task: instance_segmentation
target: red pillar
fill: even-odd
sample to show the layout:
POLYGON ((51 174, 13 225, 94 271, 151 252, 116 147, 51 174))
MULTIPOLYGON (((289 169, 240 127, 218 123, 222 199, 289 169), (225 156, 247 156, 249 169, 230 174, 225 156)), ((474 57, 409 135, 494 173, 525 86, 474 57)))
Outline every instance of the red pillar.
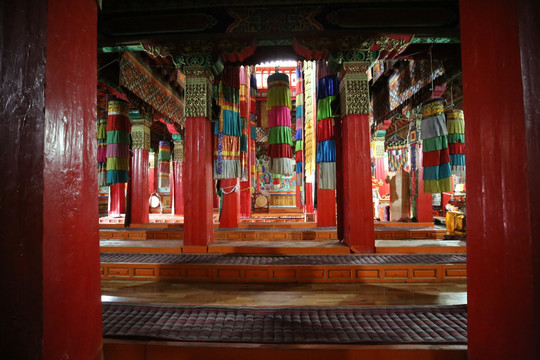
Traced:
POLYGON ((153 122, 140 118, 138 119, 131 119, 132 125, 132 143, 133 153, 131 165, 131 223, 138 224, 149 223, 149 162, 150 136, 150 127, 153 122))
POLYGON ((306 200, 305 209, 306 213, 310 213, 311 215, 314 211, 313 200, 313 183, 309 182, 306 182, 305 187, 305 196, 306 200))
POLYGON ((109 216, 118 216, 121 214, 125 213, 125 205, 126 201, 125 190, 125 183, 117 183, 109 187, 109 216))
POLYGON ((248 181, 244 181, 240 182, 240 215, 244 217, 250 217, 251 215, 251 180, 246 180, 248 181))
POLYGON ((184 215, 184 163, 185 159, 184 152, 184 144, 183 140, 174 140, 174 149, 172 154, 173 166, 171 186, 171 198, 172 204, 173 214, 178 215, 184 215))
POLYGON ((0 272, 9 276, 2 286, 4 295, 0 315, 2 359, 52 359, 71 358, 101 359, 102 343, 97 195, 96 148, 97 6, 95 1, 20 1, 2 4, 3 40, 1 49, 3 85, 0 89, 0 98, 13 100, 2 114, 0 129, 2 136, 2 153, 13 156, 0 156, 2 172, 0 223, 3 238, 0 242, 0 272))
POLYGON ((157 167, 156 169, 157 161, 157 154, 154 152, 149 152, 149 165, 148 174, 149 182, 148 186, 149 190, 149 194, 151 194, 157 191, 157 167))
POLYGON ((223 191, 223 202, 221 214, 220 219, 220 228, 237 228, 240 220, 240 200, 239 181, 238 177, 233 179, 222 179, 220 182, 220 186, 223 191))
MULTIPOLYGON (((326 190, 320 189, 317 185, 317 227, 329 227, 336 226, 336 190, 326 190)), ((317 163, 317 176, 318 178, 319 166, 317 163)))
POLYGON ((173 161, 173 203, 174 207, 173 209, 175 215, 184 215, 184 182, 183 184, 184 178, 184 161, 173 161))
MULTIPOLYGON (((423 173, 424 169, 423 166, 419 166, 418 177, 417 181, 418 181, 417 211, 417 222, 433 222, 433 217, 432 194, 430 193, 424 193, 423 189, 424 187, 423 173)), ((417 163, 421 165, 422 159, 422 153, 420 148, 419 155, 417 158, 417 163)))
POLYGON ((540 356, 540 219, 538 181, 540 174, 540 69, 537 62, 540 57, 540 44, 537 39, 540 32, 540 3, 535 0, 509 1, 460 1, 460 11, 464 96, 464 111, 466 115, 467 207, 468 345, 469 359, 540 359, 540 356))
POLYGON ((149 208, 148 177, 148 161, 149 151, 145 149, 133 149, 132 166, 132 186, 131 197, 132 195, 131 204, 131 222, 135 224, 143 224, 149 222, 149 208))
POLYGON ((185 206, 189 208, 184 217, 184 246, 206 246, 213 242, 213 183, 211 122, 207 119, 210 115, 210 107, 208 103, 210 97, 212 76, 209 68, 197 66, 185 66, 184 71, 186 77, 185 108, 186 118, 185 151, 185 167, 184 194, 185 206))
POLYGON ((343 65, 342 79, 340 83, 340 92, 343 117, 341 123, 341 138, 343 203, 343 227, 344 243, 364 253, 373 253, 375 249, 373 215, 373 206, 371 180, 370 140, 369 111, 369 89, 366 72, 370 68, 371 62, 350 62, 343 65))

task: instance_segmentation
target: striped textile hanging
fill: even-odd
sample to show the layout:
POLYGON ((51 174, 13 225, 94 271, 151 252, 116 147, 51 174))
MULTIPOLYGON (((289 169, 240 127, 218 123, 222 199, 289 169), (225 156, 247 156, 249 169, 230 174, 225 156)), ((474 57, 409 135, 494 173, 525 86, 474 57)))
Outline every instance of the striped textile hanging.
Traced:
POLYGON ((466 173, 465 160, 465 154, 464 150, 465 146, 464 121, 464 115, 462 110, 454 109, 446 113, 448 135, 449 153, 452 174, 464 178, 466 173))
POLYGON ((248 106, 249 108, 250 96, 249 81, 250 79, 248 67, 240 66, 240 114, 242 130, 242 133, 240 141, 241 161, 241 181, 247 181, 249 169, 248 165, 248 136, 252 135, 248 133, 250 117, 248 106))
POLYGON ((424 168, 423 176, 425 193, 439 193, 451 191, 451 173, 448 143, 447 128, 445 123, 444 108, 444 98, 437 98, 425 102, 422 106, 421 137, 422 141, 423 155, 422 164, 424 168))
POLYGON ((131 124, 129 118, 129 106, 127 102, 119 99, 115 99, 108 102, 108 116, 106 128, 107 132, 106 161, 107 176, 106 174, 107 185, 112 185, 118 183, 127 183, 129 179, 129 153, 131 124))
POLYGON ((332 190, 336 189, 336 152, 334 134, 334 121, 331 107, 331 103, 335 100, 339 93, 339 81, 336 75, 327 75, 319 80, 317 91, 318 106, 317 111, 317 128, 316 132, 317 144, 317 155, 316 160, 319 165, 319 189, 323 189, 332 190))
POLYGON ((222 179, 237 178, 241 177, 241 171, 240 140, 242 132, 242 125, 240 115, 240 94, 239 67, 226 66, 222 73, 218 83, 214 87, 214 93, 217 97, 216 102, 221 108, 221 110, 218 121, 214 123, 213 159, 214 179, 222 179))
POLYGON ((107 119, 105 118, 98 119, 97 132, 97 144, 98 146, 97 151, 98 173, 98 187, 103 187, 107 186, 107 170, 106 166, 107 160, 107 156, 106 152, 107 146, 107 119))
POLYGON ((269 133, 268 140, 268 154, 270 158, 269 167, 271 173, 275 174, 290 175, 294 171, 295 163, 292 157, 291 112, 291 101, 288 75, 276 72, 268 77, 268 93, 267 98, 268 120, 269 133))
POLYGON ((159 141, 158 164, 158 189, 165 189, 170 188, 170 160, 171 156, 170 143, 169 141, 159 141))
POLYGON ((316 104, 314 100, 315 86, 315 61, 305 61, 304 64, 304 127, 303 141, 304 153, 304 168, 306 183, 313 183, 314 181, 315 166, 316 160, 316 141, 314 131, 314 124, 315 118, 314 109, 316 104))
POLYGON ((297 66, 296 73, 296 124, 295 149, 296 171, 296 183, 300 188, 303 184, 303 142, 304 110, 304 101, 303 80, 301 62, 299 62, 297 66))
POLYGON ((256 133, 257 121, 257 105, 256 101, 257 93, 257 84, 256 77, 254 71, 251 71, 249 84, 250 88, 250 102, 249 113, 251 125, 250 142, 250 154, 249 158, 251 175, 251 185, 253 189, 256 189, 257 185, 256 155, 256 141, 257 137, 256 133))

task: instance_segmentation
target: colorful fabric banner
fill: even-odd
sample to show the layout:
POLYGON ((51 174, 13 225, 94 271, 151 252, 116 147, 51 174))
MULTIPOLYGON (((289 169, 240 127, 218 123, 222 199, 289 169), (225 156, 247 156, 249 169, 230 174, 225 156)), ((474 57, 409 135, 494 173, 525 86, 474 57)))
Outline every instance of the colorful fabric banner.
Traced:
POLYGON ((454 109, 446 114, 448 135, 449 155, 452 174, 464 178, 466 174, 465 157, 465 132, 464 115, 462 110, 454 109))
POLYGON ((316 142, 314 129, 315 115, 314 109, 316 104, 314 98, 316 84, 315 79, 316 73, 314 61, 304 61, 304 76, 303 80, 304 86, 304 135, 303 139, 304 155, 304 170, 306 182, 313 183, 314 181, 315 166, 316 160, 316 142))
POLYGON ((158 164, 158 188, 163 189, 170 188, 170 160, 171 156, 170 147, 170 143, 167 141, 159 141, 158 164))
POLYGON ((129 117, 129 106, 127 102, 119 99, 115 99, 108 102, 108 115, 106 127, 106 159, 106 181, 107 185, 112 185, 118 183, 127 183, 129 179, 129 153, 131 125, 129 117))
POLYGON ((334 136, 334 122, 331 104, 335 100, 339 93, 339 81, 336 75, 327 75, 319 80, 318 84, 317 93, 318 104, 317 107, 317 153, 316 160, 319 164, 319 189, 336 190, 336 152, 334 136))
POLYGON ((267 98, 268 120, 269 134, 268 138, 270 162, 269 163, 270 172, 274 174, 290 175, 296 168, 292 155, 291 112, 291 101, 288 75, 276 72, 268 77, 268 91, 267 98))
MULTIPOLYGON (((214 93, 217 97, 216 102, 221 108, 219 119, 214 124, 213 158, 214 178, 219 179, 242 178, 241 151, 241 138, 243 134, 243 125, 240 113, 241 108, 240 99, 241 77, 246 83, 246 73, 242 78, 240 67, 234 66, 226 66, 214 88, 214 93)), ((247 89, 245 86, 244 91, 244 97, 246 99, 242 104, 246 112, 245 116, 247 121, 247 89)), ((245 146, 247 149, 247 131, 246 133, 245 146)))
POLYGON ((444 109, 444 101, 443 97, 426 101, 422 106, 421 137, 422 140, 423 156, 422 164, 424 168, 424 172, 423 176, 425 193, 439 193, 451 191, 451 175, 450 160, 448 154, 448 134, 445 122, 444 109))
MULTIPOLYGON (((296 73, 296 100, 295 104, 296 108, 296 124, 295 149, 296 171, 296 185, 300 188, 296 190, 302 192, 303 186, 303 133, 304 103, 303 82, 302 67, 302 63, 298 62, 296 73)), ((301 192, 300 198, 303 204, 303 195, 301 192)))
POLYGON ((106 153, 107 149, 107 119, 105 118, 98 119, 97 132, 97 144, 98 146, 97 151, 98 173, 98 187, 103 187, 107 186, 107 168, 106 170, 107 157, 106 153))

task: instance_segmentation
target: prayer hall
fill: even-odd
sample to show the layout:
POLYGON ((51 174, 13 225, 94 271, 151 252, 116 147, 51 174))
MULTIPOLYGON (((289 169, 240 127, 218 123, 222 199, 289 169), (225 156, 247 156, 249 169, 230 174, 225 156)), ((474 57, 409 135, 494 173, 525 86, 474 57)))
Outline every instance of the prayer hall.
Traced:
POLYGON ((539 194, 535 191, 540 167, 540 2, 533 0, 379 0, 77 0, 10 0, 0 3, 1 122, 0 263, 4 276, 1 323, 1 359, 190 360, 298 359, 524 359, 540 359, 540 295, 539 194))

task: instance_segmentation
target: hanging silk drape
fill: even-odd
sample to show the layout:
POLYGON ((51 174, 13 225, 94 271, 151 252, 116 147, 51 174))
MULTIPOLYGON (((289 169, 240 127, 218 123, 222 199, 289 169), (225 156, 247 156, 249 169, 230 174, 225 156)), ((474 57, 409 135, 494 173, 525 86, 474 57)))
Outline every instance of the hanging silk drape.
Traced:
POLYGON ((257 85, 255 73, 251 73, 250 78, 249 87, 250 85, 250 100, 249 113, 251 125, 250 142, 250 154, 249 158, 251 175, 251 185, 253 189, 256 189, 257 185, 256 155, 256 141, 257 137, 256 133, 257 119, 257 106, 256 102, 257 90, 257 85))
POLYGON ((302 185, 303 159, 303 128, 304 104, 303 81, 301 63, 298 64, 296 71, 296 124, 295 149, 296 171, 296 179, 297 185, 302 185))
POLYGON ((275 174, 290 175, 294 171, 295 163, 292 157, 292 144, 293 146, 291 131, 291 101, 288 75, 281 73, 274 73, 268 77, 268 93, 267 97, 268 119, 269 134, 268 139, 268 153, 270 158, 269 167, 271 173, 275 174))
POLYGON ((465 150, 464 115, 462 110, 454 109, 446 114, 448 135, 449 152, 451 169, 453 174, 460 177, 465 177, 466 172, 465 161, 465 150))
POLYGON ((108 102, 108 115, 106 128, 107 132, 106 160, 107 178, 107 184, 112 185, 118 183, 127 183, 129 179, 129 153, 131 124, 129 118, 129 107, 126 101, 114 99, 108 102))
POLYGON ((97 151, 98 173, 98 186, 103 187, 107 186, 107 173, 106 169, 107 157, 106 153, 107 145, 107 119, 105 118, 98 119, 97 132, 97 144, 98 146, 97 151))
POLYGON ((315 87, 314 89, 315 81, 315 72, 314 70, 315 62, 311 61, 304 61, 304 132, 303 137, 304 157, 304 167, 306 182, 313 183, 314 181, 314 175, 316 159, 316 141, 314 131, 315 114, 314 110, 316 105, 314 99, 315 87))
POLYGON ((216 101, 221 108, 219 119, 214 124, 213 160, 214 178, 219 179, 239 178, 242 176, 241 157, 241 146, 242 124, 240 116, 240 67, 226 66, 217 85, 215 86, 214 93, 217 97, 216 101))
POLYGON ((159 141, 158 164, 158 188, 162 189, 166 188, 170 188, 170 157, 171 159, 170 143, 167 141, 159 141))
POLYGON ((248 110, 250 100, 249 77, 249 72, 247 67, 241 66, 239 71, 240 91, 240 113, 242 132, 240 141, 241 161, 241 181, 247 181, 249 169, 248 165, 248 141, 250 134, 248 134, 250 116, 248 110))
POLYGON ((332 190, 336 189, 336 154, 334 134, 334 124, 333 115, 331 107, 331 103, 335 100, 339 93, 339 83, 337 75, 327 75, 319 80, 318 84, 317 93, 318 104, 317 111, 317 128, 316 132, 317 144, 317 155, 316 160, 319 165, 319 189, 327 189, 332 190))
POLYGON ((444 98, 438 98, 425 102, 422 106, 421 137, 422 141, 423 155, 422 164, 424 168, 423 176, 425 193, 439 193, 451 191, 451 173, 448 142, 448 133, 445 121, 444 108, 444 98))
POLYGON ((155 149, 150 148, 149 155, 149 177, 148 175, 149 181, 149 194, 151 194, 157 191, 157 167, 156 154, 154 150, 155 149))

